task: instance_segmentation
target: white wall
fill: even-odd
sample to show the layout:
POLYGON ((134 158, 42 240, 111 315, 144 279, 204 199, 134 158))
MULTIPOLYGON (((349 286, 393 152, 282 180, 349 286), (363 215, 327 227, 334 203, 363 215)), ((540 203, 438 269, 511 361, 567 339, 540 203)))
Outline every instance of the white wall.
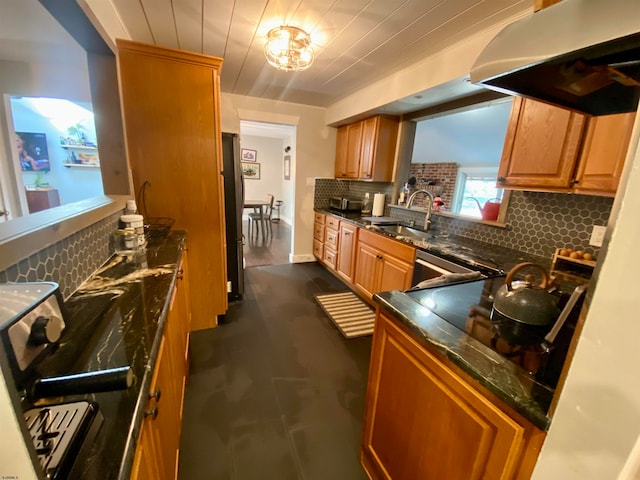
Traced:
POLYGON ((260 165, 260 179, 252 179, 249 177, 245 177, 245 195, 247 199, 265 199, 268 193, 272 194, 278 199, 282 199, 282 170, 283 144, 282 139, 276 138, 271 138, 248 135, 242 135, 240 139, 240 148, 245 149, 256 150, 256 163, 260 165))
POLYGON ((223 93, 221 99, 222 130, 229 132, 240 132, 240 119, 296 126, 295 153, 292 157, 292 185, 293 197, 289 203, 294 207, 291 213, 293 253, 291 258, 292 262, 315 261, 312 253, 313 235, 313 207, 314 177, 333 177, 336 140, 336 129, 325 125, 325 109, 303 105, 223 93))

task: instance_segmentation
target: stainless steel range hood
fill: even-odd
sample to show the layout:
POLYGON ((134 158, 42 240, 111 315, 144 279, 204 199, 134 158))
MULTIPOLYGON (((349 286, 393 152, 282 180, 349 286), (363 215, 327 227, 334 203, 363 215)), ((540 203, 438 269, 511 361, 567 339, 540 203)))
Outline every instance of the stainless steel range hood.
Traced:
POLYGON ((559 3, 535 13, 506 27, 490 42, 477 59, 471 70, 471 81, 499 91, 537 99, 594 115, 600 115, 636 111, 640 95, 640 0, 564 0, 559 3))

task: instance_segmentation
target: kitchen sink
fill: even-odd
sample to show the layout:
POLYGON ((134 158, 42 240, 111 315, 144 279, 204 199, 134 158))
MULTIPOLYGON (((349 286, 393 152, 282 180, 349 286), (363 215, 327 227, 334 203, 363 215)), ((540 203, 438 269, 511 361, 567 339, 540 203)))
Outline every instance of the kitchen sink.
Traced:
POLYGON ((400 236, 418 239, 431 239, 435 238, 435 235, 425 232, 421 230, 403 225, 387 225, 385 226, 378 226, 382 231, 393 234, 397 236, 400 236))

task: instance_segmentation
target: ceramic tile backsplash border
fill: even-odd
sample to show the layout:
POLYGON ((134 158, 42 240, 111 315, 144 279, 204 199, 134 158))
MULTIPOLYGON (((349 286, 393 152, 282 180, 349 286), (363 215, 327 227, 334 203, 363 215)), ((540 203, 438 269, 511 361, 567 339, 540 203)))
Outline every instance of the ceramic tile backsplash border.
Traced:
POLYGON ((21 282, 52 281, 58 283, 64 299, 70 296, 77 287, 108 259, 112 252, 110 244, 111 236, 118 226, 118 220, 122 212, 118 212, 52 245, 47 247, 14 265, 0 272, 0 283, 11 282, 21 282))

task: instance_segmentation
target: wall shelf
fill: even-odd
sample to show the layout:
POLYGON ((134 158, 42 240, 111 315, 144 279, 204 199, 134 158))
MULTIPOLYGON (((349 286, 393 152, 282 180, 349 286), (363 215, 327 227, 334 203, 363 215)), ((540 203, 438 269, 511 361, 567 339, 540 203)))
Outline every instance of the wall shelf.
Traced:
POLYGON ((96 151, 99 149, 96 147, 80 145, 62 144, 60 145, 62 148, 69 149, 76 149, 89 150, 96 151))
POLYGON ((63 163, 62 165, 68 168, 74 167, 85 168, 98 168, 101 166, 98 164, 79 164, 67 163, 63 163))

